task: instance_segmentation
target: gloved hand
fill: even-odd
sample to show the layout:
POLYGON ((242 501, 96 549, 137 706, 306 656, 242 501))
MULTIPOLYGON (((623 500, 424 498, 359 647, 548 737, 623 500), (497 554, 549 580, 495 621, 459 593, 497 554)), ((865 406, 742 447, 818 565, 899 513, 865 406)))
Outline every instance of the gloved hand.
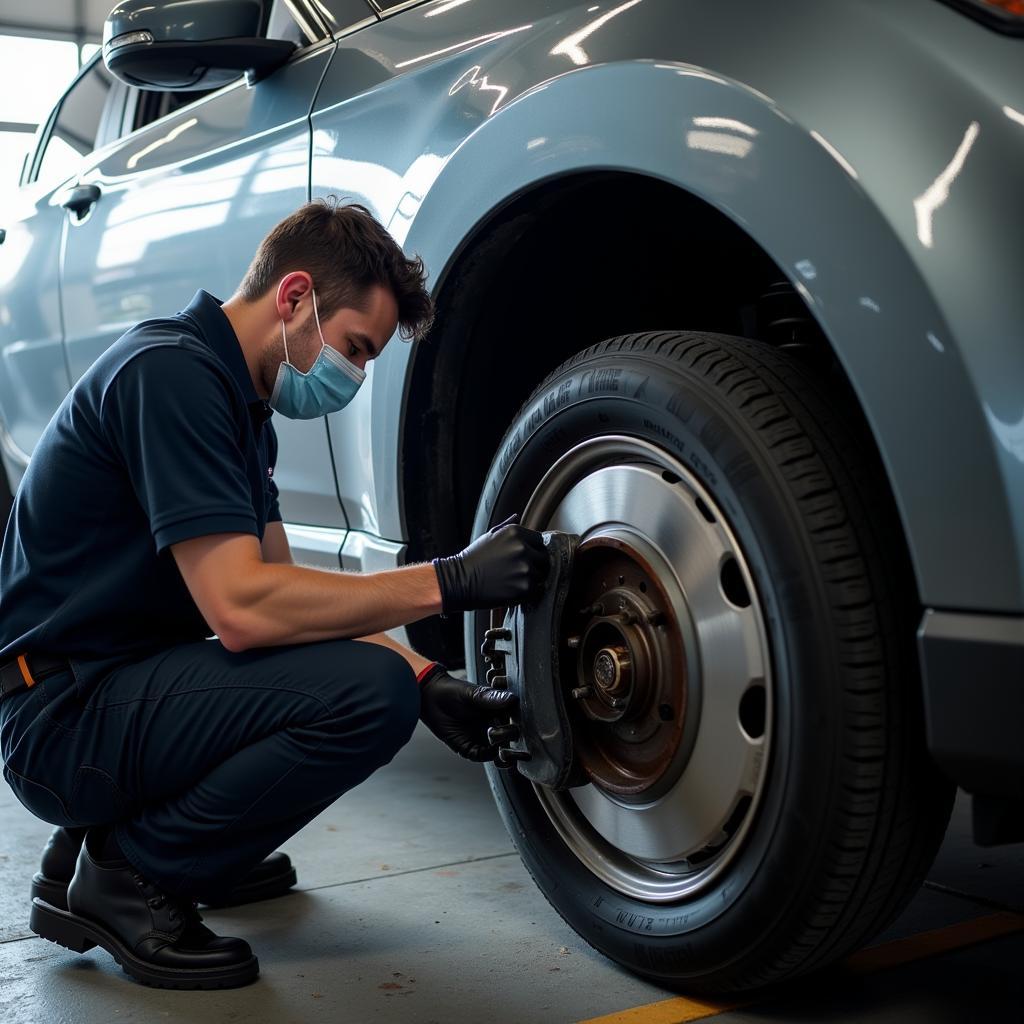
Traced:
POLYGON ((547 574, 549 563, 541 533, 519 525, 516 514, 473 541, 468 547, 458 554, 433 560, 439 583, 444 613, 507 606, 520 603, 542 584, 547 574))
POLYGON ((433 663, 419 674, 421 693, 421 705, 420 718, 435 735, 461 756, 475 762, 494 761, 497 755, 497 746, 489 743, 486 737, 487 728, 515 713, 518 707, 518 696, 511 691, 475 684, 450 676, 443 664, 433 663))

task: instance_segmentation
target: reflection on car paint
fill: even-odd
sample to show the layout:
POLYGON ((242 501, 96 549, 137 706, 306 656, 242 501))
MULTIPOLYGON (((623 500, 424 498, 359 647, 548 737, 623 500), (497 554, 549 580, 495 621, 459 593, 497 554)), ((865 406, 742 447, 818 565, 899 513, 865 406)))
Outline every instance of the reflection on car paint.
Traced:
POLYGON ((949 197, 951 186, 964 167, 967 157, 980 132, 980 124, 976 121, 972 121, 967 130, 951 161, 928 188, 913 201, 917 225, 917 234, 922 244, 930 249, 933 245, 933 218, 936 210, 946 202, 949 197))

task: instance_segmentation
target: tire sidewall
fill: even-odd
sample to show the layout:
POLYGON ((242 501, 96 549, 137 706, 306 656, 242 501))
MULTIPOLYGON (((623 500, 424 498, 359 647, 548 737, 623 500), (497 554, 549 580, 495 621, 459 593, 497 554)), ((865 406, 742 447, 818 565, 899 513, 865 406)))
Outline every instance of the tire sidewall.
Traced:
MULTIPOLYGON (((742 849, 709 889, 692 900, 659 906, 623 896, 590 873, 564 844, 527 781, 517 773, 488 768, 489 780, 503 818, 532 875, 558 911, 599 949, 643 974, 674 979, 720 969, 788 923, 800 906, 800 892, 814 884, 842 750, 840 690, 824 587, 795 502, 761 438, 746 419, 701 377, 670 361, 622 351, 579 356, 548 382, 518 414, 488 472, 474 527, 474 536, 522 508, 547 468, 576 444, 613 433, 648 440, 682 463, 709 490, 741 547, 758 594, 773 666, 773 726, 765 789, 742 849)), ((467 657, 482 679, 476 639, 486 627, 485 612, 467 619, 467 657)))

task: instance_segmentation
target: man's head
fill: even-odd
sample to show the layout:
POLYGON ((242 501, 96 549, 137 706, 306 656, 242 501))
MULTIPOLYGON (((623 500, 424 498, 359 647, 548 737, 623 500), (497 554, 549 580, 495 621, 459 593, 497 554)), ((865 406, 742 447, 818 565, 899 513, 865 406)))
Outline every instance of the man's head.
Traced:
POLYGON ((224 307, 239 337, 258 391, 265 396, 271 394, 287 347, 288 361, 303 374, 309 372, 324 342, 362 370, 380 351, 397 330, 403 339, 419 338, 429 327, 433 307, 424 286, 425 271, 421 259, 408 259, 387 231, 361 204, 338 205, 333 199, 308 202, 274 227, 262 242, 235 295, 224 307))

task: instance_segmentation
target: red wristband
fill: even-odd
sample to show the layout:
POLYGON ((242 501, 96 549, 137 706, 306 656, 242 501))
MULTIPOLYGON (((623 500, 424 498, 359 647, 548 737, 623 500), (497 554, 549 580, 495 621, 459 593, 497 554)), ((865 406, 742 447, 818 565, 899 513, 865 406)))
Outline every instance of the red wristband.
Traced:
POLYGON ((448 670, 440 663, 436 662, 431 662, 419 672, 416 677, 417 683, 421 687, 431 678, 439 672, 444 672, 448 670))

